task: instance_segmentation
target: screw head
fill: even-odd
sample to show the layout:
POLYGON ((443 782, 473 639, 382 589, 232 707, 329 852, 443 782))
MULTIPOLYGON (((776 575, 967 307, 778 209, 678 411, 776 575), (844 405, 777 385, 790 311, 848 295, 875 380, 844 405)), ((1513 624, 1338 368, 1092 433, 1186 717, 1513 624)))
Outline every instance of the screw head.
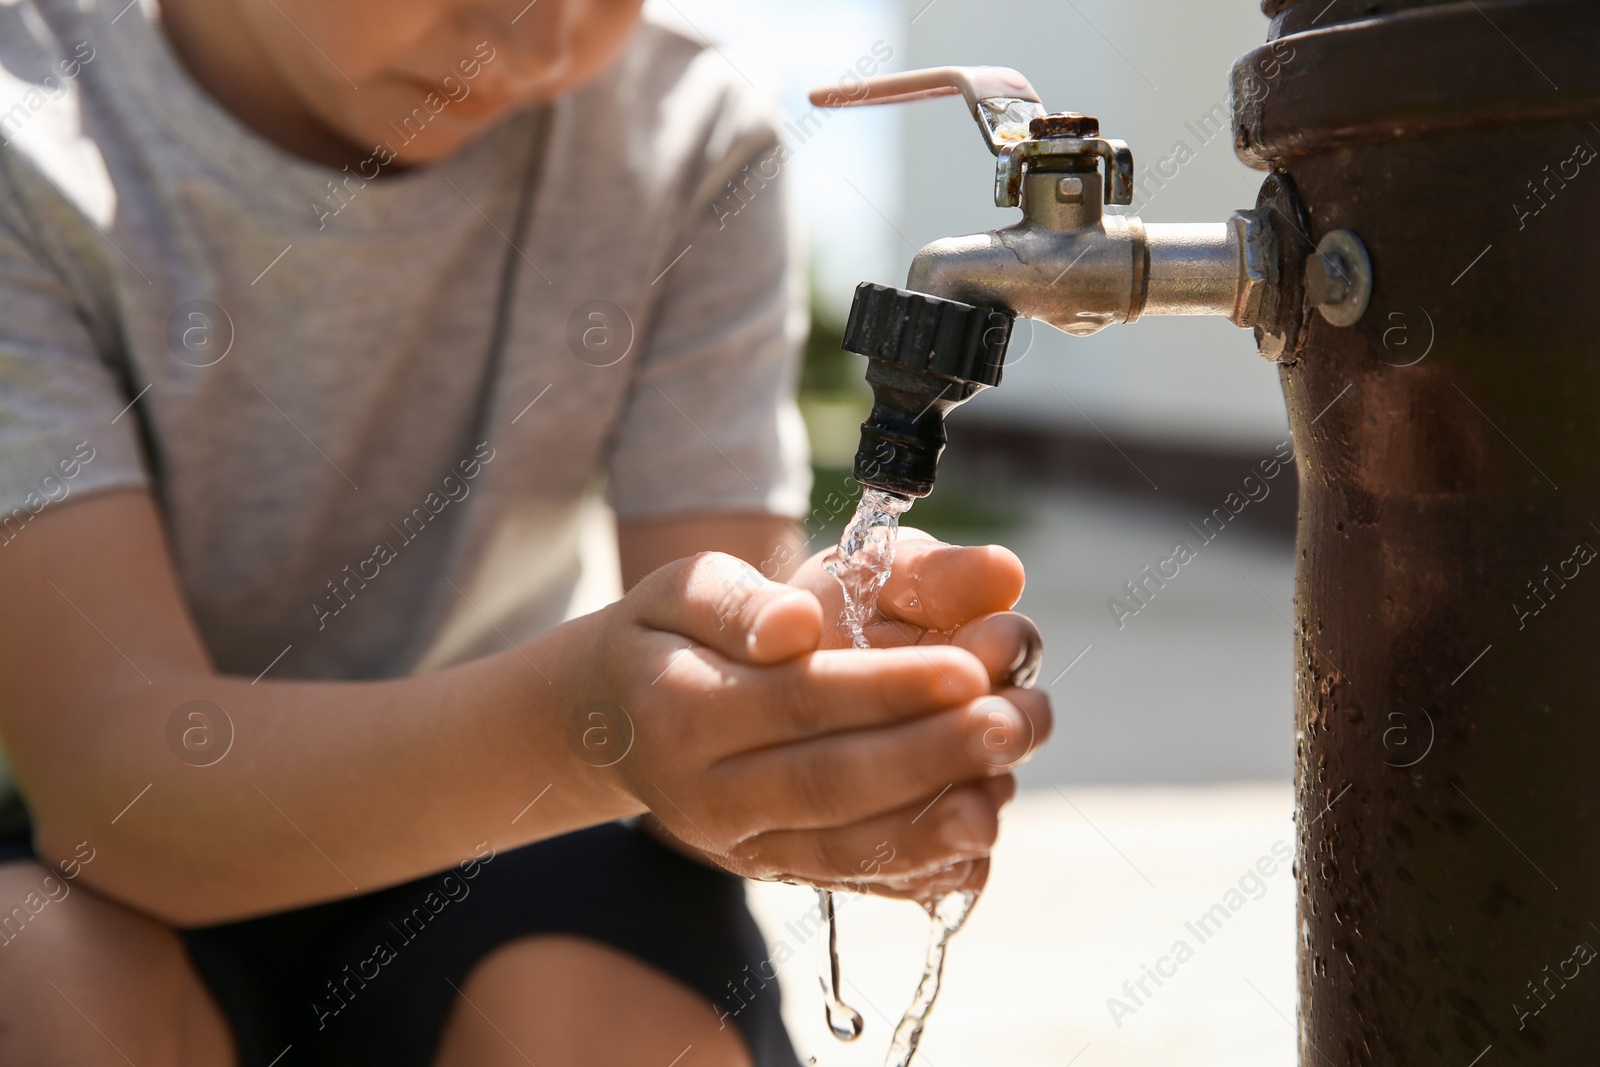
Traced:
POLYGON ((1318 244, 1317 253, 1307 260, 1305 284, 1307 300, 1316 307, 1327 322, 1338 327, 1348 327, 1359 321, 1366 311, 1371 297, 1373 278, 1371 261, 1363 244, 1357 235, 1348 230, 1335 230, 1326 234, 1318 244))
POLYGON ((1323 307, 1338 305, 1345 301, 1349 292, 1349 269, 1343 258, 1335 252, 1315 254, 1307 259, 1305 281, 1307 297, 1314 306, 1323 307))
POLYGON ((1098 118, 1094 116, 1071 112, 1049 114, 1031 120, 1029 127, 1030 136, 1034 138, 1079 138, 1099 136, 1100 129, 1098 118))

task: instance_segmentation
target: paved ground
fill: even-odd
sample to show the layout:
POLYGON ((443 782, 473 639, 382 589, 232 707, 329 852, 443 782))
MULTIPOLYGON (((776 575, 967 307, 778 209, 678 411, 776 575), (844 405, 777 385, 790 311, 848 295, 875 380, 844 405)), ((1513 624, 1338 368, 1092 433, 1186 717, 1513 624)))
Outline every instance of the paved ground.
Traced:
MULTIPOLYGON (((1294 1062, 1293 880, 1273 856, 1293 843, 1290 788, 1284 783, 1223 786, 1037 789, 1024 792, 1008 814, 989 889, 950 951, 946 988, 929 1024, 919 1063, 935 1067, 1287 1067, 1294 1062), (1146 964, 1169 972, 1160 988, 1148 977, 1137 1002, 1121 988, 1142 978, 1146 964), (1188 928, 1218 904, 1235 908, 1202 929, 1204 941, 1188 928), (1271 875, 1247 877, 1259 862, 1271 875), (1172 954, 1181 940, 1193 954, 1172 954), (1107 1004, 1115 996, 1130 1010, 1107 1004)), ((821 935, 809 932, 814 896, 808 889, 759 883, 750 892, 784 985, 786 1016, 802 1056, 824 1067, 877 1067, 919 974, 927 922, 913 905, 852 897, 841 908, 841 957, 846 993, 867 1019, 865 1035, 851 1046, 837 1043, 826 1031, 814 967, 821 935)))

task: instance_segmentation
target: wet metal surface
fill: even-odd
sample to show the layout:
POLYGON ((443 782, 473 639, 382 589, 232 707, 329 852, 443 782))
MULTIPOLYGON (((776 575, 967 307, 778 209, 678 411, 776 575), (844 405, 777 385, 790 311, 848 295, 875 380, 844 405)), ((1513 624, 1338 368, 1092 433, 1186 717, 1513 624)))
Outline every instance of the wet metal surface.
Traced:
MULTIPOLYGON (((1600 307, 1591 294, 1600 259, 1587 235, 1600 229, 1600 99, 1594 93, 1600 9, 1590 3, 1481 3, 1329 28, 1379 5, 1337 5, 1318 26, 1277 42, 1285 71, 1274 93, 1247 106, 1240 135, 1255 158, 1273 160, 1291 176, 1309 213, 1310 241, 1340 227, 1358 233, 1372 255, 1375 284, 1368 314, 1348 329, 1311 317, 1283 377, 1300 472, 1296 663, 1301 1063, 1339 1065, 1594 1064, 1600 1047, 1600 969, 1589 966, 1599 942, 1600 685, 1592 652, 1600 632, 1600 478, 1595 462, 1600 411, 1600 307)), ((1304 25, 1320 2, 1290 6, 1281 25, 1304 25)))

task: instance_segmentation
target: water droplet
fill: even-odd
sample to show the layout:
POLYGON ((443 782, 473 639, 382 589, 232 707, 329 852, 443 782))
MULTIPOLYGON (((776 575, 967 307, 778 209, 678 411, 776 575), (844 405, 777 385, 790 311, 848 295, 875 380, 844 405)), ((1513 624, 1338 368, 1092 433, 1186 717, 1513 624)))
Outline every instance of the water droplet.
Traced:
POLYGON ((817 889, 818 901, 826 931, 819 955, 819 981, 823 995, 826 1021, 836 1039, 846 1042, 854 1041, 863 1032, 864 1024, 860 1013, 842 1001, 839 996, 840 968, 837 946, 837 928, 833 894, 826 889, 817 889))
POLYGON ((835 1038, 843 1042, 852 1042, 860 1036, 864 1029, 863 1016, 856 1010, 841 1001, 834 1004, 825 1005, 825 1012, 828 1025, 835 1038), (841 1017, 845 1022, 840 1022, 841 1017))

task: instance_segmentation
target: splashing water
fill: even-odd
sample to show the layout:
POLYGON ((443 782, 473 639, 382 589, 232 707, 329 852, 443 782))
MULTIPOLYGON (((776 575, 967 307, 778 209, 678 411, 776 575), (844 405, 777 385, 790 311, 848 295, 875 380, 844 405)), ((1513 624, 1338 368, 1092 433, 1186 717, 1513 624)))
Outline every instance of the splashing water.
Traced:
POLYGON ((895 555, 900 516, 912 506, 909 498, 865 487, 858 507, 837 548, 824 563, 824 569, 841 584, 845 605, 840 621, 850 634, 854 648, 863 649, 871 647, 864 631, 877 613, 878 595, 890 574, 895 555))
MULTIPOLYGON (((839 624, 849 631, 853 646, 862 650, 871 647, 864 630, 876 613, 878 594, 889 576, 895 553, 899 518, 911 505, 911 499, 865 487, 860 503, 837 548, 826 560, 823 568, 840 582, 845 604, 839 624)), ((828 889, 817 889, 818 901, 827 934, 818 957, 819 975, 828 1026, 838 1041, 853 1041, 860 1036, 864 1026, 861 1013, 843 1001, 839 994, 840 970, 837 948, 837 928, 833 895, 828 889)))
POLYGON ((972 890, 958 890, 944 895, 925 906, 933 923, 925 961, 925 966, 911 1005, 896 1028, 886 1060, 886 1067, 908 1067, 916 1053, 928 1018, 939 992, 947 947, 952 936, 962 928, 979 894, 972 890))
MULTIPOLYGON (((856 649, 871 648, 864 631, 878 614, 877 599, 893 567, 900 516, 910 508, 913 500, 891 493, 865 487, 858 507, 837 548, 824 563, 824 569, 841 584, 845 604, 839 624, 847 630, 856 649)), ((909 1008, 895 1029, 885 1067, 910 1067, 940 988, 945 955, 950 938, 963 926, 979 894, 972 890, 956 890, 924 905, 932 923, 924 970, 909 1008)), ((864 1029, 861 1014, 839 998, 840 968, 837 949, 837 929, 832 891, 818 889, 819 906, 828 931, 819 958, 819 979, 824 995, 825 1013, 830 1030, 840 1041, 854 1041, 864 1029)))

